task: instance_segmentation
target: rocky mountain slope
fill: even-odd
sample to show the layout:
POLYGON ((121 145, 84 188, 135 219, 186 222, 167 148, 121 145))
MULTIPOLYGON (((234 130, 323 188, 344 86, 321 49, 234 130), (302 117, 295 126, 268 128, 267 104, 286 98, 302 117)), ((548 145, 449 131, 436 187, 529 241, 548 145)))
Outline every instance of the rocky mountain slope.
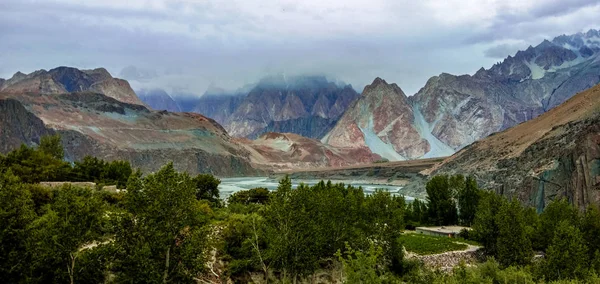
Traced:
POLYGON ((317 140, 308 138, 292 133, 276 133, 270 132, 262 135, 253 141, 245 138, 238 138, 237 141, 241 144, 245 146, 250 153, 250 157, 254 164, 263 169, 277 171, 295 169, 309 169, 329 167, 337 167, 362 164, 370 164, 381 159, 379 155, 372 153, 367 147, 359 148, 342 148, 324 144, 317 140))
POLYGON ((415 115, 407 97, 401 89, 395 84, 389 84, 381 78, 376 78, 371 85, 366 86, 360 98, 347 110, 334 128, 322 139, 323 143, 340 147, 368 147, 374 152, 390 160, 403 160, 421 157, 430 151, 432 146, 421 134, 415 115))
POLYGON ((161 89, 141 89, 136 92, 141 101, 145 103, 150 107, 155 110, 166 110, 172 112, 182 112, 179 106, 177 103, 168 93, 161 89))
POLYGON ((11 78, 5 81, 0 86, 0 92, 17 94, 22 93, 31 93, 48 95, 75 92, 83 92, 88 91, 103 94, 107 96, 126 103, 142 105, 144 104, 136 95, 127 81, 112 77, 106 69, 101 68, 90 70, 79 70, 75 68, 65 67, 59 67, 48 71, 44 70, 39 70, 29 74, 25 74, 18 72, 11 78))
POLYGON ((243 101, 246 94, 240 91, 233 92, 229 92, 222 90, 210 89, 195 102, 194 106, 190 111, 202 114, 206 116, 215 119, 219 124, 225 125, 235 111, 243 101))
POLYGON ((49 135, 53 135, 54 131, 45 127, 43 121, 25 109, 19 101, 12 99, 0 100, 0 153, 6 153, 17 148, 23 143, 33 146, 38 144, 42 136, 49 135))
POLYGON ((584 207, 591 203, 600 203, 600 84, 574 96, 562 104, 535 118, 471 144, 426 172, 431 175, 460 173, 466 175, 473 175, 483 187, 508 196, 512 196, 541 210, 550 200, 561 197, 567 197, 576 205, 584 207))
POLYGON ((445 74, 431 78, 423 88, 411 99, 414 107, 422 113, 425 121, 430 127, 432 135, 455 150, 459 149, 490 134, 510 127, 533 118, 560 104, 575 94, 591 87, 600 82, 600 33, 591 29, 588 33, 557 37, 551 41, 545 41, 535 47, 530 47, 526 50, 517 52, 514 57, 509 56, 501 63, 495 65, 488 70, 482 69, 473 75, 456 76, 445 74))
POLYGON ((445 156, 495 132, 503 130, 522 122, 532 119, 558 105, 577 93, 591 87, 600 82, 600 33, 594 29, 588 32, 568 36, 564 35, 517 53, 487 70, 482 68, 473 75, 457 76, 445 73, 431 78, 419 92, 407 99, 401 98, 397 104, 403 108, 402 114, 391 112, 387 108, 377 109, 369 107, 369 100, 385 100, 392 101, 399 96, 393 92, 374 92, 365 90, 361 98, 364 102, 355 105, 347 111, 353 119, 342 119, 323 141, 335 145, 350 143, 360 146, 367 144, 372 151, 390 159, 434 157, 445 156), (382 116, 387 117, 378 123, 388 126, 393 119, 398 118, 394 125, 403 125, 406 129, 393 131, 391 135, 404 136, 393 140, 385 127, 375 127, 373 133, 365 126, 372 117, 375 125, 382 116), (361 127, 357 127, 355 121, 360 121, 361 127), (364 140, 376 141, 371 143, 364 142, 364 140))
POLYGON ((332 124, 330 120, 336 121, 346 109, 358 96, 350 85, 340 86, 321 76, 302 76, 287 78, 283 76, 264 78, 246 95, 233 112, 223 123, 224 126, 232 136, 241 137, 255 138, 269 130, 278 130, 282 132, 289 132, 300 133, 312 138, 319 138, 324 133, 328 132, 332 124))
MULTIPOLYGON (((4 110, 0 116, 0 136, 3 152, 12 150, 22 142, 32 145, 38 143, 41 135, 58 133, 62 136, 67 160, 73 161, 82 159, 85 155, 93 155, 107 160, 124 159, 147 172, 156 170, 166 163, 173 161, 177 169, 192 173, 207 172, 223 176, 250 175, 259 172, 252 167, 248 151, 242 146, 236 143, 218 123, 199 114, 189 113, 174 113, 163 111, 151 111, 145 105, 122 102, 112 97, 98 92, 59 92, 77 89, 94 89, 97 84, 88 82, 90 73, 72 68, 65 69, 71 80, 56 80, 56 70, 35 72, 24 77, 19 75, 8 81, 10 85, 3 84, 0 94, 0 108, 4 110)), ((105 89, 110 94, 124 94, 113 89, 105 89)), ((140 101, 129 96, 127 100, 140 101)))

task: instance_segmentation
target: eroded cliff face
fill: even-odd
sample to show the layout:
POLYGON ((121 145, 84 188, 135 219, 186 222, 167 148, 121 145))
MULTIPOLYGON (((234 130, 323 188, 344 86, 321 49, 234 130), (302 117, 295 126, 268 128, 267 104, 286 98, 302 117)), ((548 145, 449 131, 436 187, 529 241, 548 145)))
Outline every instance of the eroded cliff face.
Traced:
POLYGON ((61 135, 65 151, 65 158, 70 161, 80 160, 87 155, 95 156, 107 160, 127 160, 146 172, 156 171, 165 164, 172 161, 176 169, 194 174, 199 173, 211 173, 221 176, 253 175, 262 172, 252 167, 247 150, 235 143, 223 128, 213 120, 198 114, 188 113, 171 113, 164 111, 152 111, 141 105, 126 103, 99 93, 79 92, 51 95, 35 93, 0 93, 0 107, 4 110, 0 116, 2 151, 6 152, 14 149, 22 143, 33 145, 39 143, 39 136, 56 133, 61 135))
POLYGON ((235 109, 227 118, 223 119, 223 124, 231 135, 237 137, 256 138, 264 133, 275 130, 300 134, 313 138, 320 138, 332 128, 334 123, 320 123, 327 120, 337 121, 347 107, 359 96, 350 85, 342 86, 332 82, 321 76, 299 76, 290 78, 282 77, 265 78, 254 87, 240 101, 236 101, 235 109))
POLYGON ((13 99, 0 99, 0 153, 6 153, 18 148, 23 143, 30 146, 38 145, 42 136, 49 135, 53 135, 54 131, 45 127, 43 121, 25 109, 21 103, 13 99))
POLYGON ((396 84, 389 84, 381 78, 376 78, 371 85, 366 86, 361 96, 344 114, 333 129, 322 139, 323 143, 338 147, 345 147, 356 148, 367 147, 373 152, 389 160, 402 160, 415 158, 423 156, 431 150, 431 144, 421 136, 421 129, 406 95, 396 84))
POLYGON ((441 174, 462 174, 475 176, 482 187, 510 197, 516 197, 523 202, 542 210, 553 199, 565 197, 579 207, 584 208, 591 203, 600 204, 600 85, 575 96, 556 108, 532 120, 492 135, 465 148, 425 173, 432 175, 441 174))

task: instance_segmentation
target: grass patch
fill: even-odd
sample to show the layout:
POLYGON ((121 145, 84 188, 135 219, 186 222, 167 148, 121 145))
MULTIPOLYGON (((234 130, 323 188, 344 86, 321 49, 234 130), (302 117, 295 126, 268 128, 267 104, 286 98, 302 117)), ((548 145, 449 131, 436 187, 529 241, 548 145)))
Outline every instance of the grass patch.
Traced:
POLYGON ((422 255, 436 254, 450 251, 463 250, 467 249, 468 246, 466 244, 456 243, 458 240, 445 237, 437 237, 419 234, 412 233, 408 233, 402 235, 399 239, 403 244, 407 251, 422 255))

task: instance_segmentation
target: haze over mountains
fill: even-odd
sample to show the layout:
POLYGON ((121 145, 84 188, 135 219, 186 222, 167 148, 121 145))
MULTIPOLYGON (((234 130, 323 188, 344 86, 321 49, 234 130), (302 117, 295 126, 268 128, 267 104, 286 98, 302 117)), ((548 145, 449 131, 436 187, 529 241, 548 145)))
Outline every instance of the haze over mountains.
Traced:
POLYGON ((198 98, 172 97, 161 89, 139 90, 137 96, 126 81, 112 77, 105 69, 84 70, 62 67, 25 74, 18 72, 8 80, 0 80, 1 106, 15 114, 2 116, 4 153, 21 143, 36 144, 41 135, 58 132, 63 136, 68 159, 75 160, 91 154, 107 159, 127 158, 135 165, 150 170, 174 159, 180 169, 192 172, 208 171, 222 175, 244 175, 269 170, 368 164, 381 159, 400 160, 447 156, 475 141, 543 114, 576 94, 600 82, 600 36, 597 30, 585 33, 559 37, 521 51, 486 70, 482 68, 473 75, 456 76, 445 73, 432 77, 417 94, 408 97, 398 85, 377 78, 359 94, 349 85, 334 82, 323 76, 272 76, 230 93, 214 87, 198 98), (35 125, 31 131, 16 125, 35 125), (179 113, 179 111, 197 112, 203 114, 179 113))
MULTIPOLYGON (((253 139, 267 132, 287 132, 299 134, 306 137, 320 139, 332 128, 343 113, 358 96, 352 86, 329 81, 325 76, 299 76, 287 77, 283 74, 264 78, 255 85, 246 86, 235 91, 227 91, 214 87, 209 88, 204 95, 197 99, 186 98, 179 105, 186 105, 185 110, 200 113, 212 118, 224 126, 231 135, 237 137, 245 137, 253 139)), ((155 109, 166 109, 168 105, 156 105, 155 109)), ((146 102, 151 106, 153 102, 148 98, 146 102)))
POLYGON ((467 145, 489 135, 533 118, 560 104, 573 95, 600 82, 600 34, 596 29, 583 33, 559 36, 550 41, 546 40, 508 57, 488 69, 482 68, 472 75, 457 76, 445 73, 433 77, 414 95, 404 93, 401 87, 378 78, 364 89, 360 98, 350 86, 339 86, 320 76, 308 76, 289 78, 283 76, 266 78, 251 88, 228 93, 211 90, 194 102, 195 106, 187 109, 210 116, 223 125, 232 136, 255 138, 266 132, 289 132, 316 139, 333 146, 361 148, 365 147, 389 160, 399 160, 447 156, 467 145))

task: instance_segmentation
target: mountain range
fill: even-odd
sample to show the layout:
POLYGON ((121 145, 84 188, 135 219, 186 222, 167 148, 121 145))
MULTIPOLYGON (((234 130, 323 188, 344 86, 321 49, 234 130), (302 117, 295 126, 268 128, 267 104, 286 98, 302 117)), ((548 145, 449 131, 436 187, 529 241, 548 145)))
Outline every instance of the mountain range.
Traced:
POLYGON ((271 76, 237 91, 229 92, 212 87, 200 98, 170 96, 160 89, 140 90, 138 97, 127 81, 112 77, 105 69, 84 70, 62 67, 25 74, 18 72, 8 80, 0 79, 0 127, 2 152, 10 151, 23 142, 34 146, 42 135, 57 133, 62 136, 67 159, 73 161, 91 154, 108 160, 127 159, 135 166, 150 172, 168 161, 175 161, 177 168, 193 173, 209 172, 224 176, 254 174, 266 171, 300 168, 333 167, 371 163, 382 159, 400 160, 448 156, 486 137, 547 113, 577 93, 600 83, 600 32, 591 30, 586 33, 558 37, 521 51, 488 69, 481 69, 474 74, 457 76, 444 73, 428 80, 425 86, 412 96, 407 96, 398 85, 377 78, 359 94, 349 85, 333 82, 322 76, 271 76))
POLYGON ((574 96, 562 104, 533 119, 478 141, 466 147, 424 173, 429 175, 448 174, 460 174, 474 176, 482 187, 519 200, 541 211, 551 200, 564 197, 577 206, 583 208, 592 203, 600 204, 600 84, 574 96))
POLYGON ((447 156, 464 147, 495 132, 503 130, 536 117, 558 105, 577 93, 600 83, 600 34, 596 29, 568 36, 564 35, 519 52, 486 70, 482 68, 473 75, 457 76, 445 73, 431 78, 415 95, 407 97, 398 86, 389 84, 379 78, 365 88, 359 99, 344 115, 321 141, 335 146, 356 147, 368 146, 372 151, 392 160, 399 160, 443 156, 447 156))
MULTIPOLYGON (((254 139, 267 132, 293 133, 316 139, 322 138, 334 125, 348 107, 360 95, 349 85, 341 84, 329 81, 325 76, 297 76, 287 77, 283 75, 265 77, 256 84, 249 85, 234 91, 227 91, 211 85, 205 93, 199 98, 177 98, 182 110, 200 113, 216 120, 233 136, 254 139)), ((153 105, 158 99, 142 96, 142 100, 155 109, 167 109, 167 104, 153 105)))
POLYGON ((370 163, 381 158, 365 148, 346 150, 323 144, 316 140, 290 134, 273 134, 277 136, 286 137, 288 146, 284 149, 278 139, 266 136, 253 142, 232 138, 222 126, 214 120, 197 113, 154 110, 149 105, 158 108, 166 103, 177 106, 165 92, 154 90, 142 92, 142 97, 146 99, 148 106, 139 99, 126 81, 114 78, 104 69, 84 70, 67 67, 59 67, 49 71, 41 70, 29 74, 17 73, 10 79, 0 81, 0 152, 5 153, 17 148, 22 144, 37 145, 43 135, 60 134, 65 151, 65 160, 78 161, 89 154, 107 160, 127 160, 145 172, 152 172, 171 161, 178 170, 193 173, 210 173, 222 176, 253 175, 276 169, 290 169, 294 167, 321 167, 370 163))

